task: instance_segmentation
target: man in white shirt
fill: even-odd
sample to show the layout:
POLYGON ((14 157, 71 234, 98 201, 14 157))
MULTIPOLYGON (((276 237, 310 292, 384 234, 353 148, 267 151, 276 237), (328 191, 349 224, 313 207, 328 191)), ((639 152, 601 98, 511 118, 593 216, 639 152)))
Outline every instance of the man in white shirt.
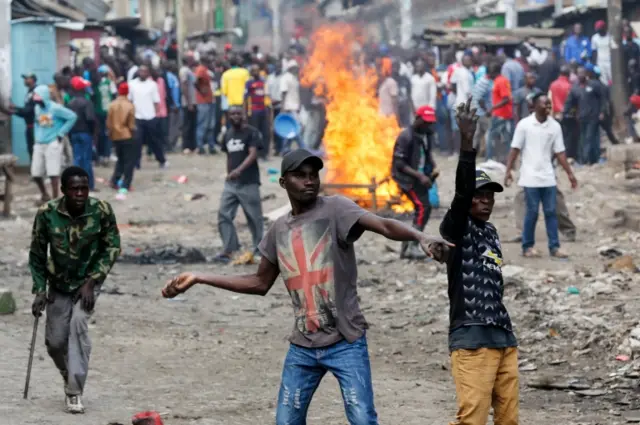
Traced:
POLYGON ((606 23, 602 20, 600 20, 595 23, 595 29, 597 32, 591 37, 592 57, 592 62, 596 64, 600 68, 601 74, 601 79, 604 84, 610 85, 612 80, 611 59, 610 47, 611 41, 610 34, 607 33, 607 28, 606 23))
MULTIPOLYGON (((281 110, 294 116, 299 123, 299 112, 301 107, 300 94, 300 86, 298 77, 299 69, 298 63, 293 58, 287 62, 285 69, 286 71, 280 79, 280 88, 282 101, 281 110)), ((291 149, 291 145, 294 139, 300 148, 305 148, 301 138, 299 136, 284 141, 281 153, 285 154, 291 149)))
POLYGON ((135 109, 136 127, 135 139, 139 150, 137 164, 137 168, 140 169, 140 161, 142 154, 142 148, 143 144, 147 144, 152 151, 161 168, 165 168, 166 162, 160 135, 158 131, 160 127, 156 117, 160 101, 160 97, 158 87, 155 81, 150 78, 150 72, 147 66, 143 65, 138 68, 138 78, 136 78, 129 83, 129 99, 133 104, 135 109))
POLYGON ((416 62, 415 68, 415 72, 411 77, 411 93, 414 109, 416 111, 423 106, 429 106, 435 110, 437 99, 437 84, 435 78, 430 73, 426 71, 426 63, 421 59, 416 62))
POLYGON ((558 258, 567 258, 567 254, 560 249, 556 208, 557 183, 553 163, 555 157, 567 174, 573 189, 577 188, 577 181, 567 161, 561 126, 557 121, 549 117, 551 109, 551 103, 547 95, 543 93, 535 93, 531 100, 534 107, 534 113, 521 120, 516 127, 506 168, 505 185, 509 186, 512 181, 511 171, 518 156, 522 152, 521 170, 518 185, 524 188, 526 204, 526 211, 522 236, 523 257, 540 257, 539 252, 534 248, 535 242, 535 231, 540 203, 542 203, 548 239, 548 246, 551 256, 558 258))
POLYGON ((298 77, 299 67, 295 60, 291 59, 287 64, 285 72, 280 79, 280 87, 282 102, 282 111, 297 115, 301 107, 300 100, 300 86, 298 77))
POLYGON ((379 106, 379 111, 380 115, 386 117, 397 116, 398 112, 398 99, 399 89, 396 81, 390 74, 382 77, 384 79, 378 90, 379 106))
MULTIPOLYGON (((282 94, 280 84, 281 86, 282 68, 280 62, 276 62, 276 65, 269 65, 270 71, 266 81, 267 92, 271 103, 271 122, 280 113, 281 109, 282 94)), ((273 131, 273 127, 271 124, 271 131, 274 145, 275 153, 279 155, 282 148, 282 139, 273 131)))

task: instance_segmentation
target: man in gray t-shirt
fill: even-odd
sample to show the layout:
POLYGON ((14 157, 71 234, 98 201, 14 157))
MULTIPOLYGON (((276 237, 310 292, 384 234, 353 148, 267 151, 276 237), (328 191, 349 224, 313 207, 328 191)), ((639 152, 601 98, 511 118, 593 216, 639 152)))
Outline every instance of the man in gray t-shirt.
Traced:
POLYGON ((429 236, 396 220, 382 218, 363 209, 352 201, 341 196, 318 196, 320 185, 319 171, 323 168, 323 160, 303 149, 298 149, 285 155, 282 160, 280 184, 287 192, 292 208, 291 212, 277 219, 258 247, 262 256, 257 273, 245 276, 206 276, 184 273, 170 281, 163 290, 163 297, 174 297, 198 283, 242 293, 265 295, 281 273, 292 300, 295 319, 290 348, 284 363, 275 424, 301 425, 306 423, 306 414, 313 395, 326 371, 337 377, 343 395, 347 418, 351 425, 374 425, 378 423, 374 406, 369 357, 365 332, 367 324, 360 310, 357 295, 357 266, 353 243, 367 230, 397 241, 417 241, 430 256, 429 244, 434 243, 433 249, 443 249, 444 239, 429 236))
POLYGON ((190 153, 196 149, 196 133, 197 115, 195 95, 195 84, 196 82, 195 75, 192 69, 195 67, 196 63, 192 55, 188 55, 183 58, 183 62, 179 72, 179 77, 182 96, 181 103, 183 109, 182 114, 183 123, 182 124, 182 141, 184 153, 190 153))

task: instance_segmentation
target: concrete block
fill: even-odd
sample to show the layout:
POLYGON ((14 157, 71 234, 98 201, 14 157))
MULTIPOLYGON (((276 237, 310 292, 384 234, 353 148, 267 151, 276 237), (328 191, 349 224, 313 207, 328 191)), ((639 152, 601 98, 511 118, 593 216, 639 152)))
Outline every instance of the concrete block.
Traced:
POLYGON ((16 305, 15 300, 11 291, 6 289, 0 289, 0 315, 7 314, 13 314, 16 310, 16 305))

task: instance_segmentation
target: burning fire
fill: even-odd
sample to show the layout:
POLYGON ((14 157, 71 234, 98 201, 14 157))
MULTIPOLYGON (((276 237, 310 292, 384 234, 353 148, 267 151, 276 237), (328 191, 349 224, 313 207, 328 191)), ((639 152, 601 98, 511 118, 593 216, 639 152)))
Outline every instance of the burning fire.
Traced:
MULTIPOLYGON (((301 76, 302 84, 309 85, 316 83, 316 93, 327 98, 326 110, 328 123, 323 142, 328 159, 326 181, 330 183, 371 185, 373 178, 379 185, 376 192, 378 206, 390 205, 396 212, 411 211, 413 207, 410 201, 403 197, 400 190, 390 177, 394 142, 401 129, 394 118, 380 117, 376 90, 378 77, 374 69, 366 68, 356 55, 354 47, 358 45, 358 35, 352 26, 345 24, 322 26, 312 35, 308 60, 302 69, 301 76)), ((340 189, 340 192, 366 206, 371 206, 371 195, 366 188, 340 189)))

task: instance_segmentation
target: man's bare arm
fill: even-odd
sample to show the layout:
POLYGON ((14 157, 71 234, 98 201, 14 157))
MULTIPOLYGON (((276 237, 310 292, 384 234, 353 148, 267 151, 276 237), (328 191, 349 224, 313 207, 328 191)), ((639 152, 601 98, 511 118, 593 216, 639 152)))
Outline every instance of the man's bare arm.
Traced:
POLYGON ((263 256, 255 274, 239 276, 203 275, 196 275, 195 283, 207 285, 239 293, 258 295, 263 296, 267 294, 275 282, 280 272, 278 266, 273 264, 263 256))

